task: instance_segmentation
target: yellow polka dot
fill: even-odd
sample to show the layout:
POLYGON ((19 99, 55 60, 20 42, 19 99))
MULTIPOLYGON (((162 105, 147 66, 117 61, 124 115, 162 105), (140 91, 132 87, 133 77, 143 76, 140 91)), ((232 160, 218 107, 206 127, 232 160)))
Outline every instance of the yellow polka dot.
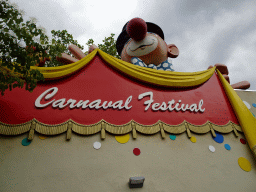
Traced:
POLYGON ((44 136, 41 136, 41 135, 38 137, 42 140, 46 139, 48 137, 44 136))
POLYGON ((251 165, 249 161, 245 158, 244 157, 240 157, 238 160, 238 163, 241 169, 243 169, 243 170, 248 172, 251 171, 251 165))
POLYGON ((124 144, 122 143, 127 143, 128 142, 130 137, 129 134, 125 134, 127 135, 115 136, 115 138, 118 142, 124 144))
POLYGON ((191 142, 196 143, 196 138, 193 136, 190 138, 191 142))

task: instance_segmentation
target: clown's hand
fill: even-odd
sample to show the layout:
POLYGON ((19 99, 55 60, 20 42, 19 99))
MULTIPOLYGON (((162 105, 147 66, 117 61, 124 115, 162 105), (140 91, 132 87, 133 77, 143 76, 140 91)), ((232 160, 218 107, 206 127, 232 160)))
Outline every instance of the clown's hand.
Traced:
MULTIPOLYGON (((63 52, 61 57, 57 57, 57 60, 61 62, 61 63, 68 64, 76 62, 81 59, 85 57, 86 56, 80 49, 80 48, 73 44, 71 44, 68 48, 70 52, 75 56, 73 57, 65 53, 64 54, 63 52)), ((94 50, 98 48, 97 46, 93 44, 93 45, 90 46, 89 49, 88 53, 90 53, 94 50)))
MULTIPOLYGON (((230 83, 230 82, 228 74, 229 74, 227 66, 223 64, 217 64, 213 65, 216 66, 216 67, 227 81, 230 83)), ((242 81, 231 85, 232 88, 235 89, 248 89, 250 87, 250 83, 247 81, 242 81)), ((213 68, 213 66, 209 66, 208 69, 213 68)))
MULTIPOLYGON (((216 66, 216 67, 228 82, 230 83, 229 77, 228 74, 229 74, 227 66, 223 64, 217 64, 213 65, 216 66)), ((208 68, 208 69, 213 68, 213 67, 211 64, 208 68)))

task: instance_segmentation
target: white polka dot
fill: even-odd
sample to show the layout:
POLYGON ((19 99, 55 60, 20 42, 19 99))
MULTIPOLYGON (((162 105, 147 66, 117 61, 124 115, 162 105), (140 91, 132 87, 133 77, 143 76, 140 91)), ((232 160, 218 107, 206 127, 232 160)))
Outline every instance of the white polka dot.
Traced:
POLYGON ((243 101, 245 105, 246 105, 249 110, 251 107, 249 103, 245 101, 243 101))
POLYGON ((149 64, 148 67, 154 67, 154 64, 149 64))
POLYGON ((152 68, 157 70, 157 67, 155 66, 152 68))
POLYGON ((159 68, 158 70, 165 70, 163 68, 159 68))
POLYGON ((96 149, 100 149, 101 147, 101 143, 99 142, 94 142, 93 147, 96 149))
POLYGON ((215 147, 211 145, 209 145, 209 149, 211 152, 215 152, 215 147))
POLYGON ((139 65, 143 67, 144 66, 142 62, 139 62, 139 65))
POLYGON ((138 61, 135 57, 133 60, 132 58, 132 62, 135 63, 138 61))
POLYGON ((163 66, 164 67, 168 67, 168 63, 164 63, 163 66))
POLYGON ((171 69, 166 69, 166 71, 171 71, 171 69))

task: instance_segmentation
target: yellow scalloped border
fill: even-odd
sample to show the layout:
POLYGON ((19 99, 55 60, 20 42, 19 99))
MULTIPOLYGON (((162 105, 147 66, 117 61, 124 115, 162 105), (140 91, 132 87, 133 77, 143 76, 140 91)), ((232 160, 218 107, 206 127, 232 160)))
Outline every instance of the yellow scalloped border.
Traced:
POLYGON ((185 121, 178 125, 170 125, 160 121, 154 124, 150 125, 146 125, 140 124, 133 120, 125 124, 121 125, 117 125, 109 123, 104 120, 102 120, 94 124, 89 125, 85 125, 77 123, 71 119, 63 123, 54 125, 46 124, 42 123, 35 119, 32 120, 25 123, 13 125, 0 122, 0 134, 5 135, 17 135, 29 132, 28 140, 32 140, 33 139, 35 131, 41 134, 48 135, 57 135, 62 133, 67 132, 67 140, 71 139, 71 133, 74 132, 78 134, 85 135, 92 135, 101 132, 101 138, 105 140, 105 131, 106 131, 112 134, 119 135, 126 134, 132 132, 133 138, 137 138, 136 132, 149 135, 155 134, 159 132, 161 133, 162 138, 165 138, 165 132, 173 134, 180 134, 186 132, 190 138, 192 132, 199 134, 203 134, 211 132, 214 137, 216 136, 215 131, 223 133, 229 133, 233 131, 237 137, 238 136, 237 131, 243 132, 240 126, 230 121, 225 125, 217 125, 208 121, 202 125, 194 125, 185 121))

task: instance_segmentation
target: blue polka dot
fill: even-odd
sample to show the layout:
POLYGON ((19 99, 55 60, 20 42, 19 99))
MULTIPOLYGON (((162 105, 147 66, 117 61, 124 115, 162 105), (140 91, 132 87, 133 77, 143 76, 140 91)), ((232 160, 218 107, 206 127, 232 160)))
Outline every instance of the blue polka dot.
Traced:
POLYGON ((135 63, 138 61, 135 57, 133 60, 132 58, 132 62, 135 63))
POLYGON ((25 137, 22 141, 22 145, 25 146, 27 146, 32 142, 26 138, 25 137))
POLYGON ((216 137, 211 136, 213 137, 211 138, 213 138, 215 142, 219 143, 223 143, 224 139, 224 137, 220 134, 216 132, 216 137))
POLYGON ((229 144, 224 144, 224 146, 227 150, 231 150, 231 148, 229 144))
POLYGON ((251 105, 256 108, 256 104, 254 103, 251 105))
POLYGON ((175 140, 176 139, 176 135, 171 135, 169 136, 171 140, 175 140))

